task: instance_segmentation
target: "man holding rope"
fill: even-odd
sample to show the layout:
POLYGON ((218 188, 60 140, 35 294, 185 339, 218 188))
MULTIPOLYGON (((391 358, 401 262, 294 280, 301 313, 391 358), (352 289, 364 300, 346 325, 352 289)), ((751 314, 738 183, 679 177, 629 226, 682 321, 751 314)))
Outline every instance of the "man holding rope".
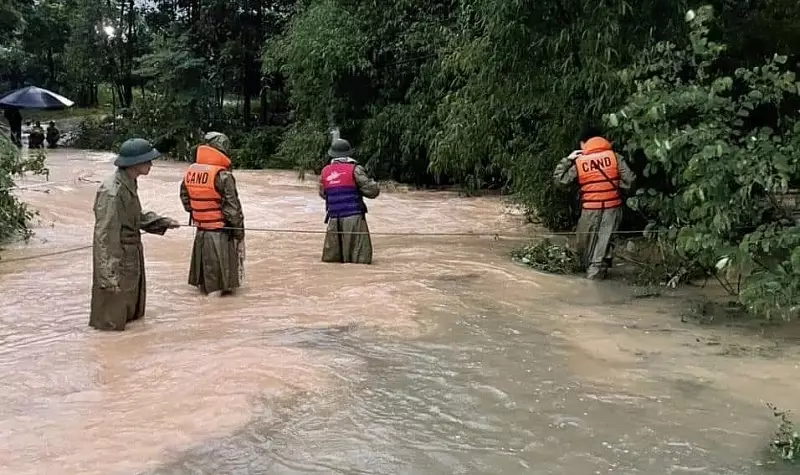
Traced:
POLYGON ((197 287, 206 294, 219 291, 224 295, 229 295, 240 286, 243 277, 244 253, 244 217, 234 177, 230 170, 232 163, 229 157, 230 142, 227 136, 218 132, 209 132, 205 137, 206 144, 196 147, 195 162, 187 170, 180 188, 180 197, 183 205, 197 228, 192 253, 189 275, 189 284, 197 287))
POLYGON ((320 197, 326 201, 326 219, 327 227, 322 256, 322 262, 371 264, 373 255, 371 240, 365 216, 368 210, 362 198, 374 199, 381 193, 378 184, 368 176, 363 167, 352 158, 353 150, 349 142, 340 138, 336 138, 332 141, 328 154, 332 161, 321 171, 318 189, 320 197))
POLYGON ((162 235, 169 229, 179 228, 179 223, 174 219, 160 216, 153 212, 143 212, 138 195, 137 177, 148 175, 153 162, 160 154, 146 139, 134 138, 123 143, 114 164, 117 168, 116 172, 101 184, 96 195, 94 206, 95 223, 93 239, 93 280, 91 301, 90 326, 102 331, 124 331, 127 323, 141 318, 145 314, 146 284, 144 257, 140 231, 162 235))
POLYGON ((616 231, 622 219, 624 199, 621 190, 629 190, 635 180, 635 176, 623 158, 615 153, 607 139, 590 134, 585 134, 580 143, 581 149, 575 151, 560 161, 554 172, 554 178, 559 185, 567 186, 577 181, 580 190, 581 214, 577 227, 577 245, 588 279, 602 279, 606 277, 608 269, 611 265, 613 254, 612 236, 616 231))

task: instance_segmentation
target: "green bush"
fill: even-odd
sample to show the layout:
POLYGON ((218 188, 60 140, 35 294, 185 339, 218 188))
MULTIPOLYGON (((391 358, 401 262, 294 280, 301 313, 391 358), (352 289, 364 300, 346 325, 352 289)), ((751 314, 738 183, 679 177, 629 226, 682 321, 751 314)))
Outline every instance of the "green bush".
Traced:
POLYGON ((740 300, 750 311, 768 318, 789 318, 797 312, 800 296, 800 229, 780 202, 780 197, 800 180, 800 117, 796 108, 800 101, 800 86, 793 72, 785 69, 786 57, 776 55, 761 66, 738 69, 726 76, 724 51, 726 47, 709 39, 713 16, 712 7, 704 7, 686 16, 691 28, 687 45, 682 48, 665 41, 644 52, 634 66, 622 72, 621 77, 634 91, 622 108, 605 117, 616 137, 622 140, 629 155, 643 157, 643 172, 636 195, 628 200, 628 206, 643 213, 651 220, 647 230, 671 237, 678 253, 688 261, 687 267, 696 266, 711 274, 738 272, 744 275, 740 300))
POLYGON ((235 168, 254 169, 290 169, 294 167, 294 162, 284 157, 275 155, 285 131, 285 127, 273 126, 268 126, 243 134, 230 137, 235 147, 231 157, 235 168))
POLYGON ((27 239, 31 234, 28 225, 29 220, 36 214, 11 193, 14 186, 13 176, 29 172, 36 174, 48 175, 48 171, 44 164, 45 152, 39 149, 30 159, 23 159, 18 148, 13 144, 7 136, 0 134, 0 242, 5 242, 15 237, 21 236, 27 239))
POLYGON ((116 129, 113 119, 109 118, 100 119, 92 117, 88 117, 80 122, 74 134, 74 139, 69 145, 78 148, 93 150, 114 150, 120 142, 119 138, 122 134, 116 129))
POLYGON ((234 113, 224 110, 222 114, 215 115, 195 101, 158 101, 155 96, 146 96, 135 103, 131 108, 120 111, 117 118, 108 117, 103 119, 87 118, 79 124, 72 146, 89 149, 114 151, 128 138, 141 137, 150 141, 159 151, 173 159, 191 162, 196 145, 202 141, 203 132, 214 130, 228 134, 233 144, 232 159, 236 168, 291 168, 296 165, 292 156, 277 154, 286 127, 269 126, 243 132, 242 120, 234 113))
POLYGON ((302 179, 307 171, 319 172, 326 162, 325 153, 329 139, 326 133, 325 127, 312 121, 305 121, 292 124, 287 130, 279 146, 275 159, 283 162, 294 163, 298 170, 302 179))
POLYGON ((153 95, 138 100, 131 108, 122 111, 118 126, 118 140, 124 140, 131 137, 140 137, 148 139, 161 152, 176 160, 190 161, 193 148, 202 138, 197 118, 206 116, 205 112, 196 101, 167 101, 153 95))
POLYGON ((187 119, 195 115, 191 104, 163 102, 152 96, 148 96, 139 100, 130 108, 119 111, 117 118, 107 117, 102 119, 88 118, 83 120, 76 131, 73 146, 80 148, 115 151, 125 140, 134 137, 140 137, 149 140, 158 150, 174 159, 190 161, 193 148, 201 139, 201 132, 195 121, 187 119))

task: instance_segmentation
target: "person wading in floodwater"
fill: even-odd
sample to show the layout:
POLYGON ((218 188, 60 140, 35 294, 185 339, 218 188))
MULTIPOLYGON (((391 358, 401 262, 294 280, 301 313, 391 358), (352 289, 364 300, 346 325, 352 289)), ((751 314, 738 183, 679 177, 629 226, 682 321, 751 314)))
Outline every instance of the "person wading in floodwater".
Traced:
POLYGON ((40 121, 36 120, 33 126, 30 130, 28 139, 29 147, 33 149, 42 148, 45 139, 45 135, 44 130, 41 126, 40 121))
POLYGON ((369 230, 365 216, 367 208, 363 200, 364 197, 371 199, 378 197, 380 190, 378 184, 368 176, 364 168, 352 158, 354 151, 348 141, 337 138, 332 141, 328 154, 332 160, 321 172, 318 190, 320 195, 326 202, 326 219, 327 227, 322 256, 322 262, 372 264, 373 253, 369 230))
POLYGON ((241 285, 240 268, 244 263, 244 218, 234 177, 230 170, 232 163, 228 156, 230 145, 228 137, 218 132, 210 132, 204 137, 207 144, 196 147, 195 162, 187 170, 180 188, 180 198, 186 211, 190 213, 191 219, 197 227, 192 253, 189 275, 189 284, 198 287, 206 294, 221 290, 223 295, 228 295, 241 285))
POLYGON ((54 121, 50 121, 47 129, 46 130, 46 139, 48 148, 56 148, 58 142, 60 138, 60 133, 54 121))
POLYGON ((581 149, 574 151, 567 157, 563 158, 555 168, 554 178, 559 185, 567 186, 577 181, 580 191, 581 214, 576 230, 577 245, 588 279, 604 279, 612 263, 613 253, 612 237, 621 222, 624 202, 622 190, 629 190, 635 180, 635 176, 623 158, 615 153, 607 140, 592 133, 586 133, 580 141, 581 149))
POLYGON ((145 314, 146 283, 143 248, 141 240, 141 231, 162 235, 169 229, 179 228, 179 223, 174 219, 160 216, 153 212, 142 212, 138 191, 137 178, 149 174, 154 159, 161 155, 147 140, 134 138, 123 143, 114 163, 118 170, 101 184, 97 192, 94 204, 95 223, 93 239, 93 279, 91 303, 90 326, 98 330, 123 331, 127 323, 141 318, 145 314))

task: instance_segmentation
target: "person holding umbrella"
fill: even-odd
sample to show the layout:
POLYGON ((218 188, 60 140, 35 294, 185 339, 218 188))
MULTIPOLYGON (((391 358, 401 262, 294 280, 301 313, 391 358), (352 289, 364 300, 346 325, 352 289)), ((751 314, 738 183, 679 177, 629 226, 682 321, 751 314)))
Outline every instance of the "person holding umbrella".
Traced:
POLYGON ((5 108, 4 115, 9 124, 12 142, 19 147, 22 147, 22 123, 23 121, 22 116, 18 108, 5 108))
POLYGON ((74 102, 62 96, 51 91, 33 86, 29 86, 24 88, 13 91, 4 95, 0 99, 0 108, 5 109, 5 116, 8 121, 11 128, 12 139, 20 148, 22 145, 21 137, 22 131, 22 117, 19 109, 56 110, 74 106, 74 102))

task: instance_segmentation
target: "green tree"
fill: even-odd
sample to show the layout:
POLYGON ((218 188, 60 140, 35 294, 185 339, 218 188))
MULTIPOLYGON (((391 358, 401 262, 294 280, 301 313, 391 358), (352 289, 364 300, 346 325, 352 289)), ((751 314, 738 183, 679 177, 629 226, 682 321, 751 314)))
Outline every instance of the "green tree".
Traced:
POLYGON ((31 2, 20 0, 0 0, 0 46, 13 39, 18 32, 24 21, 21 11, 22 8, 31 2))
POLYGON ((65 39, 70 36, 69 21, 69 8, 63 0, 43 0, 38 2, 26 17, 26 26, 23 37, 23 47, 30 55, 29 66, 26 72, 27 76, 37 78, 35 82, 46 87, 55 88, 63 82, 64 69, 63 54, 65 47, 65 39))
POLYGON ((780 198, 800 181, 800 123, 797 111, 800 88, 795 72, 786 69, 787 57, 777 55, 761 65, 750 68, 739 68, 726 75, 723 61, 726 46, 710 39, 714 10, 707 6, 686 14, 691 29, 686 47, 679 47, 671 42, 662 42, 645 51, 632 67, 619 74, 635 90, 622 108, 606 117, 629 153, 643 157, 645 163, 642 186, 628 204, 651 218, 650 230, 670 233, 681 255, 708 272, 715 273, 728 265, 735 265, 746 274, 741 299, 752 311, 770 318, 779 315, 786 317, 797 311, 800 295, 800 229, 780 198))

